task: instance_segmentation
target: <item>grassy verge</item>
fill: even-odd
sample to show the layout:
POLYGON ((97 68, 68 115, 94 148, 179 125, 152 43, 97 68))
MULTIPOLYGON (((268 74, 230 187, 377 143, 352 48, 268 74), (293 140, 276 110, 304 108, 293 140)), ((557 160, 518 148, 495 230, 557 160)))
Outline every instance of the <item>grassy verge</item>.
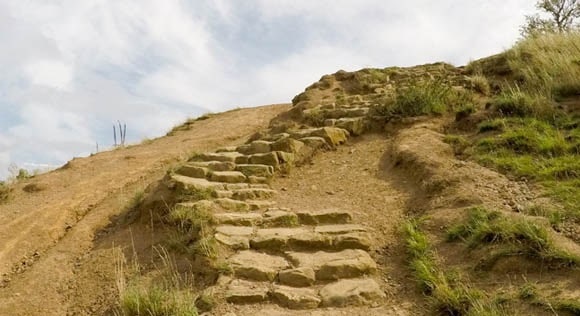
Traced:
POLYGON ((549 237, 547 230, 539 225, 523 219, 515 220, 504 217, 498 212, 493 212, 481 207, 470 208, 469 210, 467 222, 458 224, 450 228, 447 233, 447 237, 449 241, 461 240, 465 241, 470 248, 474 248, 492 244, 500 244, 506 246, 505 248, 495 252, 489 259, 491 264, 503 256, 510 255, 522 255, 533 258, 539 259, 547 263, 555 264, 559 266, 578 266, 580 263, 580 258, 560 249, 557 248, 549 237))
POLYGON ((437 265, 435 251, 431 248, 427 236, 419 228, 419 223, 413 219, 405 223, 404 228, 406 246, 409 257, 410 266, 423 293, 429 297, 435 311, 440 315, 469 315, 473 316, 488 315, 505 315, 507 311, 501 303, 487 298, 482 292, 472 289, 457 277, 448 275, 437 265))
POLYGON ((161 272, 155 276, 147 276, 143 275, 140 267, 135 262, 131 268, 131 271, 127 271, 127 266, 120 256, 117 260, 117 286, 119 294, 119 304, 115 313, 117 315, 130 316, 197 316, 198 314, 195 304, 197 296, 191 291, 192 285, 192 278, 188 278, 179 273, 174 262, 165 249, 160 248, 158 252, 162 265, 156 270, 161 272))

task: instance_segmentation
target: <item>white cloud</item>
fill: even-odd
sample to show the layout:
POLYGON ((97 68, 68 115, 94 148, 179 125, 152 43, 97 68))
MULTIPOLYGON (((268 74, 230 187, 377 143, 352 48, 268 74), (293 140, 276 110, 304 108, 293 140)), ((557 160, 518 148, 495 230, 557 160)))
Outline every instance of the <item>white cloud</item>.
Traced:
POLYGON ((73 70, 72 66, 59 61, 43 60, 39 60, 25 66, 25 70, 28 80, 33 84, 44 86, 60 90, 70 90, 73 77, 73 70))
POLYGON ((219 111, 234 107, 289 101, 297 93, 324 74, 341 69, 354 70, 361 67, 380 67, 415 64, 443 60, 458 64, 500 51, 514 43, 524 14, 533 10, 533 3, 528 0, 431 1, 427 0, 397 1, 371 0, 360 1, 342 0, 255 0, 242 2, 231 0, 197 1, 175 0, 73 0, 37 1, 4 0, 0 2, 0 41, 2 45, 0 52, 0 142, 0 177, 10 161, 20 164, 62 163, 72 156, 90 152, 96 142, 106 144, 111 142, 110 125, 118 120, 128 123, 128 134, 133 141, 162 134, 181 119, 207 111, 219 111))

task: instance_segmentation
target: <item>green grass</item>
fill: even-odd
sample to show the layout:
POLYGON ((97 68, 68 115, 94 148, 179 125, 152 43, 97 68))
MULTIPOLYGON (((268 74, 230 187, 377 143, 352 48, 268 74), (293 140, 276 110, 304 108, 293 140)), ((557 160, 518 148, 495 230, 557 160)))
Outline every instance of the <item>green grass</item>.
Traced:
POLYGON ((469 78, 469 81, 471 85, 472 89, 483 95, 488 96, 491 92, 491 90, 490 85, 488 80, 485 76, 481 75, 477 74, 479 75, 474 75, 469 78))
POLYGON ((502 172, 536 181, 546 188, 548 195, 562 204, 568 216, 574 220, 580 220, 580 155, 577 150, 580 146, 580 132, 577 127, 575 119, 571 117, 563 117, 556 122, 551 123, 535 118, 509 118, 498 118, 482 122, 478 127, 480 133, 491 133, 491 135, 485 134, 475 142, 472 148, 463 144, 463 150, 469 152, 481 164, 497 169, 502 172))
POLYGON ((514 117, 533 117, 548 120, 554 119, 558 114, 550 100, 542 95, 528 93, 517 88, 515 89, 507 89, 492 99, 492 104, 493 110, 503 116, 514 117))
POLYGON ((128 316, 198 316, 197 309, 195 305, 195 297, 186 291, 177 291, 154 285, 147 287, 136 285, 129 285, 121 295, 120 302, 121 315, 128 316))
POLYGON ((419 229, 419 223, 415 220, 409 220, 403 226, 405 237, 405 242, 409 260, 410 267, 414 274, 418 284, 424 294, 428 295, 435 311, 440 315, 471 315, 475 316, 492 315, 504 315, 506 312, 503 306, 495 302, 491 301, 481 292, 471 288, 461 281, 459 277, 444 273, 444 271, 437 265, 435 252, 430 246, 427 235, 419 229))
POLYGON ((493 212, 481 207, 476 207, 468 210, 468 218, 466 222, 454 225, 447 231, 447 241, 464 240, 470 248, 476 248, 491 244, 501 244, 509 246, 507 251, 497 253, 498 256, 517 253, 534 258, 538 258, 544 261, 555 263, 559 266, 577 266, 580 262, 580 258, 556 247, 550 238, 546 229, 538 224, 522 219, 512 219, 501 216, 499 212, 493 212))

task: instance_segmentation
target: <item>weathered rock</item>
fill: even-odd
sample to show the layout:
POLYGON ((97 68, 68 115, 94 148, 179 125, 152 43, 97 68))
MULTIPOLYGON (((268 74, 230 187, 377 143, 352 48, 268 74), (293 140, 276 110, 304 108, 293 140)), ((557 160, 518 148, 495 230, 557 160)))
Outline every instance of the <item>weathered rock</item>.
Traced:
POLYGON ((348 131, 353 135, 357 135, 355 136, 362 135, 366 130, 366 122, 364 117, 360 117, 362 118, 342 118, 336 121, 335 126, 342 128, 348 131))
POLYGON ((213 193, 213 197, 217 199, 226 199, 224 198, 230 199, 232 198, 234 194, 232 191, 226 190, 215 190, 213 193))
POLYGON ((247 189, 251 187, 250 184, 246 183, 225 183, 224 186, 227 190, 234 190, 247 189))
POLYGON ((271 165, 251 164, 242 164, 236 166, 235 170, 240 172, 249 177, 250 176, 264 177, 268 178, 272 177, 274 173, 274 169, 271 165))
POLYGON ((257 249, 277 249, 284 248, 288 241, 289 237, 294 236, 306 234, 309 232, 307 229, 301 228, 270 228, 268 229, 259 229, 257 232, 255 237, 251 239, 250 244, 252 248, 257 249))
POLYGON ((220 226, 216 227, 216 232, 224 235, 231 236, 244 236, 248 237, 254 234, 254 228, 252 227, 237 226, 223 225, 224 226, 220 226))
POLYGON ((243 155, 241 156, 236 157, 235 162, 235 164, 248 164, 249 162, 249 156, 243 155))
POLYGON ((290 309, 310 309, 317 308, 321 302, 321 300, 318 296, 315 290, 310 289, 298 288, 294 288, 286 286, 275 286, 271 293, 274 300, 280 305, 286 307, 290 309))
POLYGON ((273 281, 277 276, 279 271, 288 268, 289 266, 288 262, 283 257, 269 255, 247 250, 249 251, 242 251, 232 256, 228 260, 236 276, 239 277, 257 281, 273 281))
POLYGON ((250 165, 251 164, 256 164, 267 165, 271 166, 275 169, 279 169, 279 164, 278 156, 276 152, 270 152, 268 153, 250 155, 248 160, 250 165))
POLYGON ((187 191, 192 192, 190 191, 213 190, 219 190, 224 189, 224 184, 216 182, 211 182, 205 179, 195 178, 188 177, 179 175, 172 175, 171 179, 174 184, 174 187, 179 191, 187 191))
POLYGON ((273 207, 276 203, 272 201, 262 200, 246 200, 245 203, 249 204, 250 210, 259 210, 266 209, 270 207, 273 207))
POLYGON ((360 232, 352 232, 354 233, 341 234, 332 236, 333 249, 337 250, 350 249, 355 249, 370 250, 371 244, 371 240, 368 233, 360 232))
POLYGON ((298 218, 296 214, 282 209, 268 209, 263 215, 263 221, 264 225, 269 226, 277 226, 290 227, 298 225, 298 218))
POLYGON ((350 306, 367 305, 385 298, 385 294, 374 280, 370 279, 349 279, 347 280, 341 280, 327 285, 321 289, 319 293, 322 300, 322 306, 329 307, 339 307, 350 306))
POLYGON ((296 213, 299 218, 300 222, 307 225, 330 224, 344 224, 348 223, 352 220, 352 216, 349 212, 336 210, 322 210, 320 211, 300 211, 296 213))
POLYGON ((238 226, 245 226, 260 225, 262 221, 262 215, 258 213, 218 213, 213 216, 217 223, 238 226))
POLYGON ((308 146, 314 149, 321 149, 319 148, 325 149, 329 147, 329 146, 324 139, 325 138, 319 137, 305 137, 298 140, 302 141, 306 146, 308 146))
POLYGON ((212 171, 230 171, 234 170, 235 166, 235 163, 228 161, 201 161, 197 162, 189 162, 188 165, 191 165, 199 167, 207 168, 212 171))
POLYGON ((217 153, 224 152, 235 152, 236 150, 236 146, 226 146, 228 147, 224 147, 217 149, 219 150, 216 150, 217 153))
POLYGON ((236 152, 222 152, 218 153, 207 153, 201 154, 196 158, 205 161, 212 161, 231 162, 235 162, 237 157, 243 156, 243 154, 236 152))
POLYGON ((209 173, 209 169, 204 167, 201 167, 190 164, 185 164, 177 169, 174 173, 185 176, 195 178, 201 178, 205 179, 209 173))
POLYGON ((248 176, 248 183, 253 184, 267 184, 270 182, 270 178, 264 177, 252 176, 248 176))
POLYGON ((309 233, 299 235, 295 235, 288 238, 287 243, 291 249, 333 249, 333 238, 329 236, 311 232, 307 232, 309 233))
POLYGON ((294 154, 292 153, 280 151, 277 151, 276 153, 280 164, 290 164, 294 162, 296 158, 294 154))
POLYGON ((216 199, 212 201, 222 208, 228 210, 242 212, 249 211, 251 206, 247 203, 243 201, 235 200, 227 198, 219 198, 221 199, 216 199))
POLYGON ((316 226, 315 229, 316 234, 317 233, 328 234, 341 234, 355 232, 366 232, 367 230, 366 228, 360 225, 350 224, 344 224, 340 225, 332 225, 316 226))
POLYGON ((214 238, 219 242, 233 249, 234 250, 245 250, 249 249, 250 245, 249 244, 249 237, 241 236, 238 235, 230 236, 219 233, 215 233, 217 234, 214 234, 214 238))
POLYGON ((191 210, 192 212, 203 211, 211 213, 215 212, 218 207, 217 206, 213 201, 207 200, 199 200, 201 201, 191 202, 184 202, 176 204, 176 209, 181 208, 185 208, 191 210))
POLYGON ((323 126, 333 127, 336 123, 337 120, 335 119, 325 119, 323 123, 325 125, 323 126))
POLYGON ((316 280, 335 280, 343 278, 352 278, 375 272, 376 270, 376 264, 367 252, 356 249, 357 250, 348 249, 340 252, 330 253, 321 251, 314 253, 288 252, 287 256, 292 263, 298 267, 305 267, 312 268, 315 272, 316 280))
POLYGON ((320 128, 310 129, 305 129, 291 132, 291 137, 299 139, 306 137, 321 137, 331 146, 337 146, 341 144, 345 143, 349 135, 349 132, 345 130, 340 128, 330 127, 324 127, 320 128))
POLYGON ((229 183, 242 183, 246 181, 246 177, 243 173, 236 171, 217 171, 211 173, 210 178, 211 181, 229 183))
POLYGON ((225 298, 227 302, 237 304, 248 304, 259 303, 264 301, 268 299, 268 294, 270 291, 269 284, 265 283, 250 282, 243 280, 234 280, 229 284, 225 294, 225 298))
POLYGON ((284 152, 293 153, 295 154, 300 152, 304 146, 304 143, 298 140, 291 138, 284 138, 272 144, 271 147, 273 151, 279 151, 284 152))
POLYGON ((243 189, 234 191, 232 197, 237 200, 251 200, 264 199, 268 199, 272 197, 276 194, 275 190, 268 189, 252 188, 250 189, 243 189))
POLYGON ((249 155, 262 153, 266 153, 271 151, 271 142, 262 140, 257 140, 248 144, 242 145, 238 147, 237 146, 237 151, 245 155, 249 155))
POLYGON ((284 270, 279 272, 279 283, 287 285, 297 287, 304 287, 311 286, 315 281, 315 273, 313 269, 308 267, 299 268, 284 270))

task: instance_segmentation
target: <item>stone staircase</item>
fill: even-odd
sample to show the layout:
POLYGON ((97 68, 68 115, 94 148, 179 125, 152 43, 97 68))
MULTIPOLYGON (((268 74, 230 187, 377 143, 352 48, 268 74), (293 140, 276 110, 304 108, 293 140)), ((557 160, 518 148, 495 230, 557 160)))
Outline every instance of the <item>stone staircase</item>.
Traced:
POLYGON ((312 309, 322 307, 338 307, 366 305, 378 303, 386 296, 373 277, 377 269, 377 265, 368 252, 371 245, 369 233, 365 227, 352 223, 353 216, 351 212, 339 210, 294 210, 277 207, 271 199, 280 192, 271 189, 268 183, 276 173, 313 155, 317 150, 333 148, 347 141, 350 134, 347 130, 335 127, 307 128, 269 136, 234 148, 223 148, 214 153, 206 153, 195 156, 172 175, 172 188, 182 194, 193 194, 204 192, 204 198, 178 204, 180 208, 195 212, 201 209, 209 210, 213 218, 213 239, 230 250, 224 259, 230 272, 220 277, 214 291, 231 304, 256 304, 269 301, 290 309, 312 309))

